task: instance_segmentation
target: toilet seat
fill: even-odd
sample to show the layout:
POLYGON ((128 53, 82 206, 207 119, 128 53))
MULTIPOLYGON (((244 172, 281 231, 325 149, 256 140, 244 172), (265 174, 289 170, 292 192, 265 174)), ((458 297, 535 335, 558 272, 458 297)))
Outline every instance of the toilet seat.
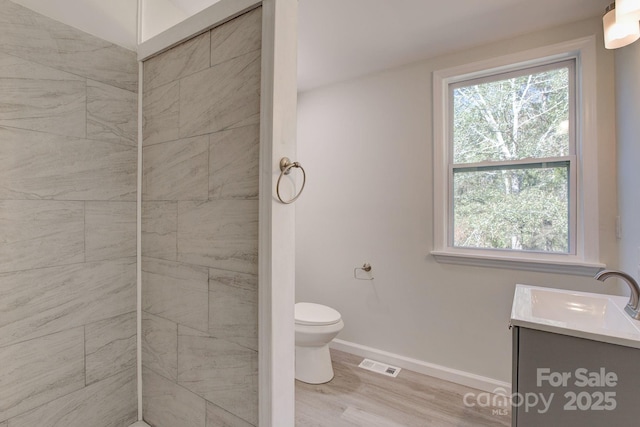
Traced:
POLYGON ((299 325, 315 326, 332 325, 341 321, 341 316, 339 312, 332 308, 320 304, 300 302, 295 304, 295 323, 299 325))

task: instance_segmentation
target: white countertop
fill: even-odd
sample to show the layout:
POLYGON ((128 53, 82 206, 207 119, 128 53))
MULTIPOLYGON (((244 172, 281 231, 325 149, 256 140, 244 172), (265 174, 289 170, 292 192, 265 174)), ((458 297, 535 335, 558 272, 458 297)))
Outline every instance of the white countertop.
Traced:
POLYGON ((628 302, 629 297, 607 295, 601 294, 557 289, 518 284, 515 289, 511 317, 511 325, 517 326, 625 346, 629 347, 640 348, 640 321, 634 320, 623 311, 628 302))

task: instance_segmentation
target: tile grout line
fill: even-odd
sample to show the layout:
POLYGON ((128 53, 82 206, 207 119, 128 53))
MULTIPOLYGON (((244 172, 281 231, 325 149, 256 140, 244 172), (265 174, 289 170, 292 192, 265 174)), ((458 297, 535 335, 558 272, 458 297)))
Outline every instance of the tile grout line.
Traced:
MULTIPOLYGON (((183 137, 180 137, 173 139, 166 140, 143 144, 144 148, 150 147, 162 144, 173 143, 178 142, 182 140, 205 136, 210 135, 208 136, 215 135, 221 133, 253 126, 258 126, 260 123, 250 123, 237 126, 232 125, 225 128, 218 129, 212 132, 203 131, 203 133, 199 133, 183 137)), ((86 138, 86 139, 94 140, 90 138, 86 138)), ((122 145, 128 145, 126 144, 119 144, 122 145)), ((38 132, 37 130, 33 132, 38 132)))
MULTIPOLYGON (((30 338, 20 340, 12 342, 0 346, 0 350, 16 345, 27 343, 36 340, 67 332, 71 330, 83 327, 94 324, 99 322, 111 320, 117 317, 126 315, 135 312, 131 311, 129 312, 121 313, 105 318, 101 318, 93 321, 86 324, 81 324, 72 326, 65 329, 56 330, 42 335, 34 336, 30 338)), ((165 320, 170 320, 166 319, 162 318, 165 320)))
MULTIPOLYGON (((179 247, 178 243, 179 237, 178 239, 179 233, 179 221, 180 201, 177 201, 176 212, 176 233, 175 250, 176 262, 179 262, 179 247)), ((181 135, 180 128, 180 118, 181 112, 180 103, 181 87, 181 83, 182 79, 179 77, 177 81, 178 85, 178 95, 177 104, 178 102, 177 111, 178 133, 178 137, 182 136, 181 135)), ((207 196, 208 199, 208 193, 207 196)))
MULTIPOLYGON (((134 144, 123 142, 126 138, 118 138, 118 141, 102 138, 96 138, 70 135, 29 128, 8 124, 1 124, 0 128, 4 128, 18 130, 31 133, 43 134, 52 136, 66 138, 64 139, 73 141, 77 140, 97 142, 124 147, 128 147, 131 149, 135 148, 134 144)), ((169 141, 163 141, 152 144, 148 144, 148 146, 177 141, 178 140, 171 140, 169 141)), ((203 136, 201 135, 193 135, 196 136, 203 136)))
POLYGON ((178 240, 179 232, 179 217, 180 205, 180 201, 176 201, 176 227, 175 248, 175 261, 171 261, 174 262, 182 262, 180 261, 179 260, 179 247, 178 243, 179 239, 178 240))
POLYGON ((83 348, 84 368, 84 387, 87 387, 87 339, 86 328, 86 324, 82 326, 83 328, 83 348))
MULTIPOLYGON (((257 273, 253 273, 234 270, 217 267, 213 267, 199 264, 195 264, 187 262, 181 261, 172 260, 168 259, 149 256, 142 256, 145 258, 158 261, 162 261, 179 264, 183 265, 187 267, 200 268, 225 272, 251 276, 257 277, 258 275, 257 273)), ((155 273, 150 271, 142 270, 149 273, 155 273)), ((130 256, 126 258, 131 258, 130 256)))
POLYGON ((180 354, 179 350, 180 344, 180 332, 179 334, 180 327, 180 323, 176 323, 176 379, 175 381, 176 385, 180 386, 179 382, 180 376, 180 354))
MULTIPOLYGON (((97 78, 91 78, 85 75, 82 75, 64 68, 60 67, 57 65, 43 61, 43 62, 36 60, 31 57, 27 58, 27 57, 16 54, 3 49, 2 53, 9 56, 44 67, 64 73, 77 77, 75 81, 86 80, 92 80, 102 84, 123 90, 134 93, 137 91, 117 86, 112 83, 120 79, 109 79, 101 80, 96 77, 97 78)), ((116 47, 120 48, 121 47, 114 44, 109 43, 116 47)), ((129 49, 123 48, 121 48, 127 50, 129 49)))
MULTIPOLYGON (((211 277, 209 268, 207 266, 207 321, 206 326, 207 334, 210 335, 211 315, 211 277)), ((211 134, 208 134, 208 144, 207 148, 208 150, 207 173, 207 203, 210 203, 211 189, 211 134)), ((209 58, 211 63, 211 31, 209 31, 209 58)))
POLYGON ((84 124, 85 122, 84 131, 84 138, 86 139, 88 136, 88 102, 89 104, 88 96, 89 86, 88 82, 88 78, 85 78, 84 82, 85 86, 85 107, 84 124))
POLYGON ((207 148, 208 152, 207 167, 207 201, 211 201, 211 147, 211 134, 208 134, 208 141, 207 148))
POLYGON ((122 257, 102 259, 98 260, 86 261, 80 261, 71 263, 50 265, 23 269, 19 270, 15 270, 5 271, 0 272, 0 277, 11 274, 15 274, 26 273, 40 270, 49 269, 68 267, 75 266, 80 266, 84 264, 88 265, 93 264, 103 263, 126 260, 128 259, 135 260, 135 256, 125 256, 127 257, 122 257))
POLYGON ((87 204, 87 200, 83 201, 83 263, 87 263, 87 254, 86 245, 87 235, 86 220, 87 204))

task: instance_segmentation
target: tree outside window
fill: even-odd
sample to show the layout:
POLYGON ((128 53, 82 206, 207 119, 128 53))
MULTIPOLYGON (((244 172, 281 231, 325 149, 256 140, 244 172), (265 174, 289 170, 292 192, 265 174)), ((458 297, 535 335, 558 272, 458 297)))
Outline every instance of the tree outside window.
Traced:
POLYGON ((574 129, 575 91, 575 62, 570 60, 553 64, 460 82, 450 85, 451 127, 452 146, 450 164, 451 204, 451 231, 452 246, 459 247, 499 249, 559 253, 570 253, 572 249, 571 217, 575 214, 575 204, 571 181, 575 175, 575 133, 574 129))

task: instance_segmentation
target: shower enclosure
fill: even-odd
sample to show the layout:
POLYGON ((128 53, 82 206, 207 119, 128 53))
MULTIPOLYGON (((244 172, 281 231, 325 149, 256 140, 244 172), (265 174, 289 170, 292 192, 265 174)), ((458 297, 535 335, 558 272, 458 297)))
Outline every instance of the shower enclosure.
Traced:
POLYGON ((143 418, 152 426, 293 425, 293 207, 278 203, 273 194, 280 157, 295 156, 295 41, 296 2, 292 0, 223 0, 141 45, 137 54, 42 16, 8 0, 0 0, 0 285, 0 427, 61 426, 123 427, 143 418))

